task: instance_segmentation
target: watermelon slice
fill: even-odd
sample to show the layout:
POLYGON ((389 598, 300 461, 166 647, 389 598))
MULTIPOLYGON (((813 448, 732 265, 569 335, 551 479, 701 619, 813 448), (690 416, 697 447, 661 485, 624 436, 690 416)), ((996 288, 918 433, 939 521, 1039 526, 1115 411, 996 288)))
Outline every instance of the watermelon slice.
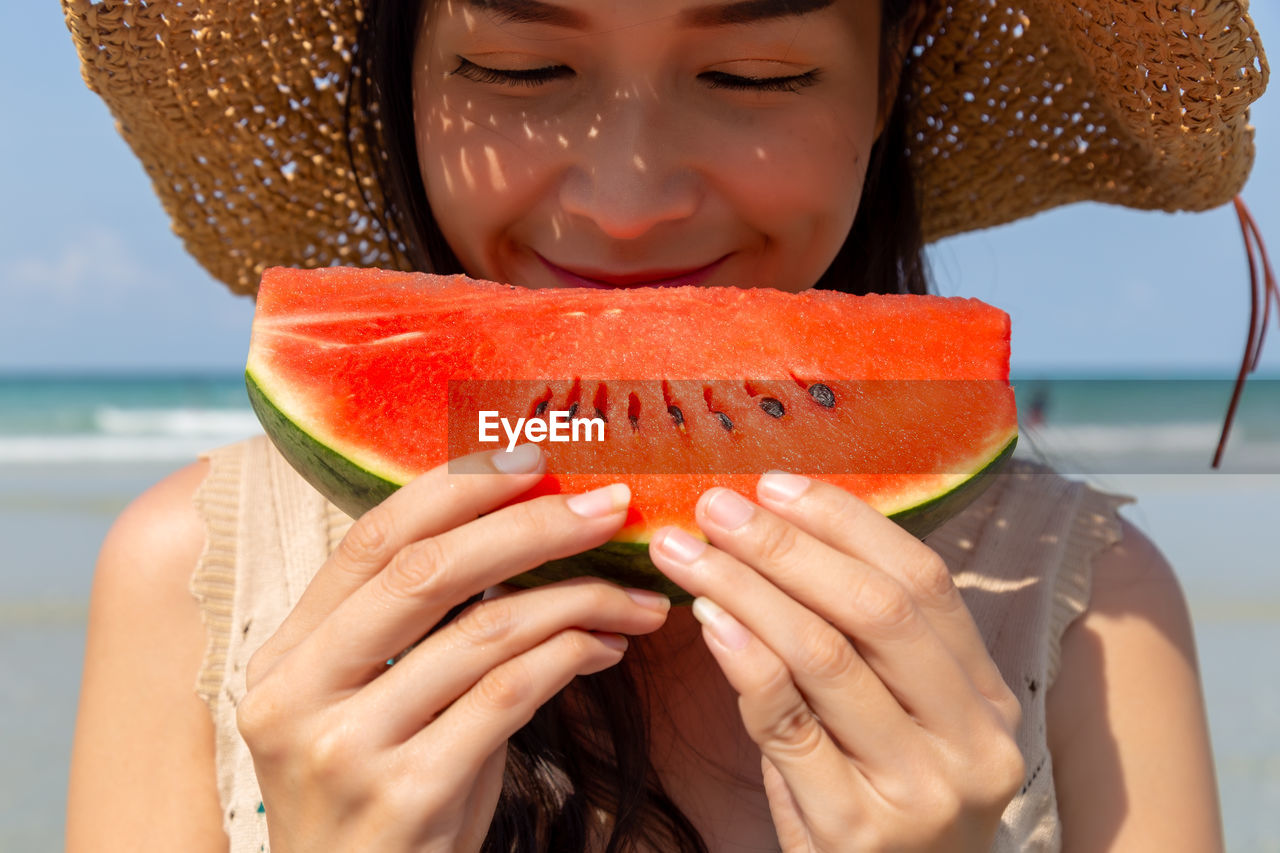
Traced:
POLYGON ((457 277, 336 268, 309 270, 267 269, 259 290, 246 375, 251 403, 278 449, 313 486, 354 518, 417 475, 457 455, 508 445, 508 434, 496 426, 497 443, 481 441, 480 411, 516 421, 599 418, 592 441, 547 442, 548 474, 523 500, 540 494, 580 492, 619 480, 629 483, 633 497, 626 526, 610 544, 510 579, 522 587, 581 574, 593 574, 689 599, 650 563, 646 545, 657 527, 673 523, 697 533, 692 511, 701 492, 718 484, 752 496, 757 475, 774 467, 840 484, 921 537, 974 499, 1013 450, 1017 435, 1016 412, 1008 376, 1010 327, 1007 315, 976 300, 920 296, 852 296, 823 290, 800 293, 738 288, 526 289, 457 277))

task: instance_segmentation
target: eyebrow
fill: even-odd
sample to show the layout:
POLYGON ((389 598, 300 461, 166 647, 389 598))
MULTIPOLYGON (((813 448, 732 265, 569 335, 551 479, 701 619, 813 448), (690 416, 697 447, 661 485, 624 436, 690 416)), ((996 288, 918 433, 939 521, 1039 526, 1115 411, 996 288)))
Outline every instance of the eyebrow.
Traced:
POLYGON ((462 0, 465 4, 482 11, 490 12, 501 23, 539 23, 579 30, 589 29, 589 22, 586 16, 576 11, 536 0, 462 0))
POLYGON ((697 7, 681 14, 680 20, 687 25, 694 27, 713 27, 752 23, 764 20, 802 15, 821 10, 833 4, 834 0, 739 0, 725 4, 697 7))
MULTIPOLYGON (((735 0, 735 2, 697 7, 680 13, 678 20, 686 26, 703 28, 752 23, 765 20, 802 15, 821 10, 833 4, 835 0, 735 0)), ((492 13, 501 23, 537 23, 579 30, 589 29, 589 18, 580 12, 539 0, 462 0, 468 6, 492 13)))

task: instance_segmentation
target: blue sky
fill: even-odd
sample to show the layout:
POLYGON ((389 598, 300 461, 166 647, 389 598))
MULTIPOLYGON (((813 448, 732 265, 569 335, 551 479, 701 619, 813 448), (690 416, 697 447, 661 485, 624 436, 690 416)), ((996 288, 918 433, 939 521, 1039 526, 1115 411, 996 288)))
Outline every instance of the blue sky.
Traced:
MULTIPOLYGON (((142 169, 116 133, 105 107, 82 83, 72 45, 56 1, 10 3, 6 51, 0 52, 0 99, 8 131, 0 136, 4 173, 0 236, 0 372, 40 370, 238 370, 243 364, 252 312, 249 300, 231 296, 185 255, 151 191, 142 169)), ((932 247, 931 258, 939 293, 981 297, 1013 315, 1014 372, 1235 372, 1248 323, 1247 264, 1236 219, 1229 206, 1202 214, 1143 213, 1087 203, 1049 212, 1019 223, 947 240, 932 247)), ((1280 263, 1280 96, 1273 91, 1253 108, 1259 157, 1244 196, 1280 263)), ((1274 56, 1280 56, 1280 3, 1253 3, 1253 18, 1274 56)), ((1263 372, 1280 376, 1280 329, 1273 324, 1263 372)))

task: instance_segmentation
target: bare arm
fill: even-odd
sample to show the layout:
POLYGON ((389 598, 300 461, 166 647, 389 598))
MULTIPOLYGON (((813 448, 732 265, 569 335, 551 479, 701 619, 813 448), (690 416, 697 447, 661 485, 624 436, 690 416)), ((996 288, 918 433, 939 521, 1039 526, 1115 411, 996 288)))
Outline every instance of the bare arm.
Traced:
POLYGON ((193 689, 206 638, 197 607, 188 590, 188 581, 203 544, 203 529, 190 500, 208 466, 199 462, 171 475, 134 501, 115 522, 102 547, 93 583, 83 677, 70 772, 67 824, 68 851, 160 850, 226 851, 229 843, 222 829, 213 763, 214 735, 208 710, 193 689))
POLYGON ((1141 532, 1124 522, 1122 540, 1097 558, 1090 608, 1063 637, 1061 671, 1048 699, 1048 728, 1066 851, 1222 850, 1221 820, 1210 743, 1190 619, 1181 589, 1167 561, 1141 532))

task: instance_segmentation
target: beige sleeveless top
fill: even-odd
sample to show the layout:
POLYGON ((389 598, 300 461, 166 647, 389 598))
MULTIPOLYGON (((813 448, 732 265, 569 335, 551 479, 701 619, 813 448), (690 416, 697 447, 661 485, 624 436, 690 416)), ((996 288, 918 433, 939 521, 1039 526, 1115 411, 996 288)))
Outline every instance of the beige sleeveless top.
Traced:
MULTIPOLYGON (((1058 671, 1060 638, 1067 625, 1084 611, 1089 599, 1092 557, 1121 537, 1116 508, 1132 499, 1103 493, 1028 462, 1014 461, 976 502, 925 540, 948 563, 996 663, 1023 705, 1018 741, 1028 767, 1025 784, 1005 812, 993 851, 1059 851, 1060 832, 1045 721, 1045 696, 1058 671)), ((276 630, 351 521, 304 482, 262 436, 205 454, 212 466, 194 501, 206 527, 206 544, 190 586, 200 605, 207 633, 207 648, 196 686, 212 713, 216 734, 216 774, 231 853, 257 853, 268 850, 266 820, 250 755, 236 728, 234 708, 245 691, 245 667, 252 653, 276 630)))

